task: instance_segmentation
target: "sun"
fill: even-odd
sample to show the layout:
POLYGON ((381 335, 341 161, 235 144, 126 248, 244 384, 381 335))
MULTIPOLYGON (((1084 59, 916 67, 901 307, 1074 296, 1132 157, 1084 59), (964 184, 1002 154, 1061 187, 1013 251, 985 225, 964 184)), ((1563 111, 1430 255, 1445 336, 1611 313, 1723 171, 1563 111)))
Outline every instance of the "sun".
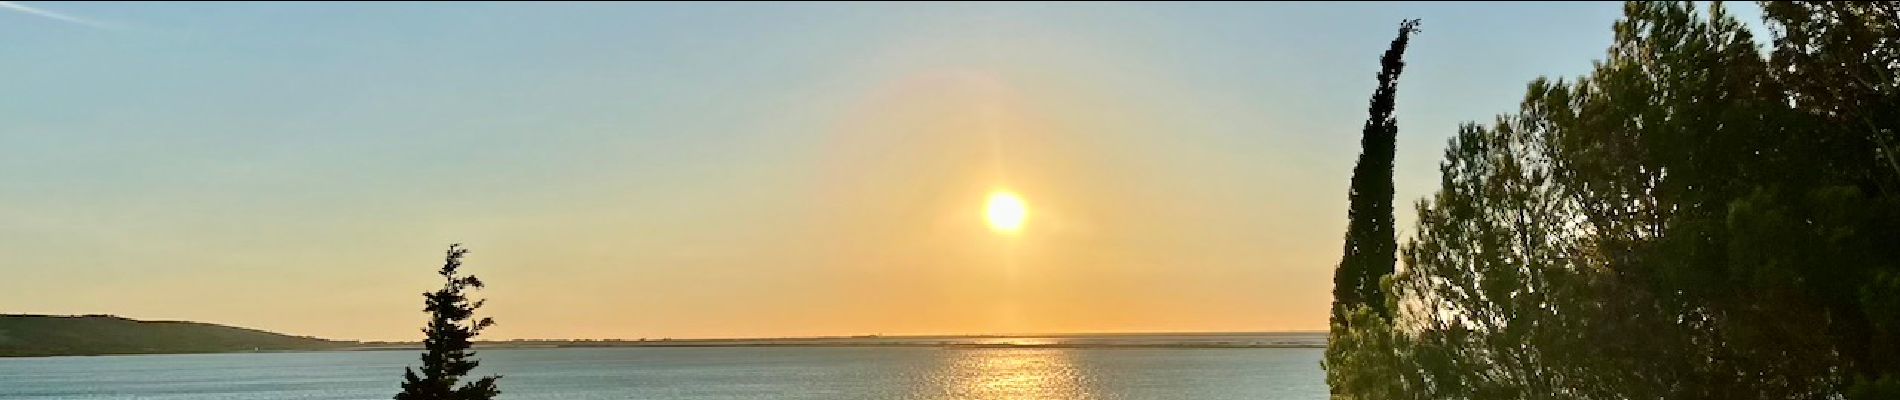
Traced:
POLYGON ((996 191, 989 195, 986 208, 986 214, 987 220, 992 230, 1002 233, 1014 233, 1021 230, 1028 217, 1028 209, 1022 199, 1014 193, 1007 191, 996 191))

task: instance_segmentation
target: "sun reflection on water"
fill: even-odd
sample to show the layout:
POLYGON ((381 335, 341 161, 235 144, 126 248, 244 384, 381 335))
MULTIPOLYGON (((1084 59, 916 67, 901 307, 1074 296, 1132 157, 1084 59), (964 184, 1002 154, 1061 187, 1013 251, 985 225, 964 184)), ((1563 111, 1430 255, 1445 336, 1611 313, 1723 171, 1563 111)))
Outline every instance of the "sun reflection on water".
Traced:
POLYGON ((1005 338, 980 338, 971 340, 971 343, 993 346, 1036 346, 1049 345, 1058 343, 1056 340, 1048 338, 1018 337, 1007 337, 1005 338))
POLYGON ((1061 349, 960 349, 948 357, 941 371, 933 376, 941 390, 935 399, 980 400, 1026 399, 1088 399, 1094 397, 1087 388, 1085 374, 1075 366, 1067 352, 1061 349))

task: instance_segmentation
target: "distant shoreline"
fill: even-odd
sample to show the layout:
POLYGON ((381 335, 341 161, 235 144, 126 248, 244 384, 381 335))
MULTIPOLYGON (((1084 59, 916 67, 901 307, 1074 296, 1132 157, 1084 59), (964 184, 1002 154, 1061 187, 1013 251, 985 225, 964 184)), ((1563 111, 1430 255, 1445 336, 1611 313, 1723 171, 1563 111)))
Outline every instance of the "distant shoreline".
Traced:
MULTIPOLYGON (((829 347, 834 348, 932 348, 955 349, 1251 349, 1326 348, 1325 343, 1204 343, 1122 344, 1069 343, 1014 344, 1008 343, 783 343, 671 343, 657 342, 637 343, 621 344, 505 344, 493 343, 475 345, 476 349, 537 349, 560 348, 759 348, 764 347, 809 348, 829 347)), ((395 350, 421 350, 419 345, 405 346, 375 346, 353 347, 319 351, 372 351, 395 350)))
MULTIPOLYGON (((567 345, 516 345, 512 343, 480 343, 474 347, 480 351, 523 351, 527 349, 615 349, 619 347, 641 347, 645 349, 717 349, 722 346, 728 349, 744 349, 748 347, 782 347, 786 349, 818 349, 823 346, 838 350, 847 347, 890 347, 894 349, 947 349, 952 352, 961 349, 1175 349, 1179 351, 1194 351, 1198 349, 1326 349, 1325 343, 1112 343, 1019 343, 925 343, 692 343, 689 338, 671 342, 659 341, 616 343, 571 343, 567 345)), ((34 355, 30 356, 0 355, 0 360, 11 358, 54 358, 58 356, 166 356, 189 355, 273 355, 277 353, 345 353, 349 351, 422 351, 422 345, 365 345, 365 347, 335 347, 331 349, 278 349, 274 351, 185 351, 181 353, 105 353, 101 355, 34 355)))
MULTIPOLYGON (((501 341, 477 341, 478 348, 558 348, 563 347, 586 348, 613 347, 942 347, 965 348, 1323 348, 1326 343, 1327 332, 1188 332, 1184 333, 1138 333, 1015 335, 828 336, 822 337, 663 339, 520 339, 501 341)), ((420 348, 418 342, 359 342, 362 348, 420 348)))
MULTIPOLYGON (((780 338, 591 340, 521 340, 476 342, 477 349, 562 348, 605 348, 626 347, 661 348, 772 347, 871 347, 981 349, 1012 348, 1023 349, 1213 349, 1278 348, 1325 348, 1326 332, 1208 332, 1202 333, 1059 334, 1048 335, 892 336, 872 336, 780 338)), ((363 342, 363 346, 352 346, 348 350, 399 350, 420 349, 420 344, 413 342, 363 342)))
MULTIPOLYGON (((1191 332, 1187 333, 1113 333, 1107 334, 879 336, 873 335, 817 337, 681 339, 534 340, 480 341, 474 345, 479 350, 536 349, 669 348, 933 348, 951 350, 974 349, 1322 349, 1326 347, 1326 332, 1191 332)), ((0 359, 81 356, 292 353, 354 351, 420 351, 420 342, 330 341, 327 346, 300 348, 276 348, 182 351, 157 350, 79 354, 20 355, 0 354, 0 359)))
MULTIPOLYGON (((167 354, 207 354, 385 350, 420 351, 420 342, 339 340, 287 335, 253 329, 186 321, 143 321, 108 315, 56 315, 0 314, 0 358, 167 354)), ((867 335, 758 338, 524 339, 476 341, 477 349, 588 348, 838 347, 868 347, 968 349, 1222 349, 1253 348, 1325 348, 1327 333, 1322 331, 1291 331, 1283 332, 1129 332, 1119 333, 985 334, 867 335)))

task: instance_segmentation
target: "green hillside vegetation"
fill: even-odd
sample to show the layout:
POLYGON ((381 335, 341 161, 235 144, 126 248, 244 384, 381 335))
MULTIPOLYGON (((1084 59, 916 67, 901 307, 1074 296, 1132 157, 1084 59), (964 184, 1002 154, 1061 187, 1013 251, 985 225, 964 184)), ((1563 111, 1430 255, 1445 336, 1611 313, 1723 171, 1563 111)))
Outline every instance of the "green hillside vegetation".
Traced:
POLYGON ((0 357, 178 353, 198 353, 335 349, 352 346, 357 343, 287 335, 251 329, 195 322, 165 321, 141 321, 107 315, 65 316, 37 315, 0 315, 0 357))

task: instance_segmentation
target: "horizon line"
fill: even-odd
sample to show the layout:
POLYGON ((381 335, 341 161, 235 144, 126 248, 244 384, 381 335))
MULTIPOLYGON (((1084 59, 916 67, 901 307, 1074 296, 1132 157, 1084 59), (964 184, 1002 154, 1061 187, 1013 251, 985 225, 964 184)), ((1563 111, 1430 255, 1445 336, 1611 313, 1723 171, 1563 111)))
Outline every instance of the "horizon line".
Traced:
MULTIPOLYGON (((1063 337, 1162 335, 1228 335, 1296 333, 1327 333, 1328 329, 1290 329, 1286 330, 1253 330, 1231 331, 1217 330, 1195 331, 1155 330, 1043 332, 972 333, 929 333, 830 335, 750 336, 728 336, 609 338, 514 338, 475 340, 475 342, 544 341, 549 342, 619 341, 631 342, 668 340, 673 341, 724 341, 779 340, 852 339, 887 338, 1004 338, 1063 337)), ((175 319, 141 319, 122 315, 105 313, 61 314, 9 313, 0 311, 0 317, 116 318, 140 322, 165 323, 193 323, 215 325, 292 336, 339 342, 372 343, 408 343, 412 340, 385 340, 328 338, 310 335, 303 335, 216 322, 175 319)))

